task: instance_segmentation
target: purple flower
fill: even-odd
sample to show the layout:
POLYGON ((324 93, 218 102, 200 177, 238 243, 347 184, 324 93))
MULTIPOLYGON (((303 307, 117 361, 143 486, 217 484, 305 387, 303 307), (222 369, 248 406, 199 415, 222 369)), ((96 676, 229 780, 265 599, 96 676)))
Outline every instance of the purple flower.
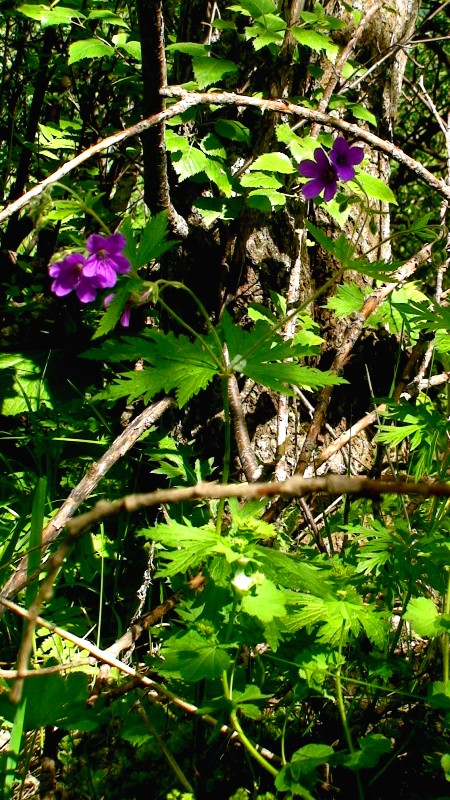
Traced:
POLYGON ((128 273, 131 267, 129 262, 122 252, 126 244, 126 239, 121 233, 115 233, 106 237, 96 234, 92 234, 87 241, 87 249, 90 254, 83 269, 83 275, 87 278, 93 279, 97 288, 101 289, 113 287, 116 283, 118 273, 128 273))
POLYGON ((51 286, 51 290, 59 297, 65 296, 74 289, 81 303, 87 303, 95 300, 97 289, 97 285, 92 279, 87 277, 83 274, 83 270, 86 264, 86 260, 84 256, 80 254, 74 253, 66 256, 62 261, 53 263, 49 267, 49 276, 54 279, 51 286))
POLYGON ((337 191, 337 187, 338 173, 336 167, 331 163, 326 154, 321 148, 317 148, 314 152, 314 160, 306 160, 301 163, 298 168, 301 176, 313 179, 305 184, 302 188, 302 192, 305 198, 310 199, 318 196, 323 189, 325 202, 331 200, 335 195, 337 191))
POLYGON ((339 137, 334 140, 333 146, 330 152, 330 159, 336 170, 338 177, 345 182, 351 180, 355 177, 355 173, 354 166, 358 164, 363 160, 364 152, 362 148, 358 147, 351 147, 344 137, 339 137))

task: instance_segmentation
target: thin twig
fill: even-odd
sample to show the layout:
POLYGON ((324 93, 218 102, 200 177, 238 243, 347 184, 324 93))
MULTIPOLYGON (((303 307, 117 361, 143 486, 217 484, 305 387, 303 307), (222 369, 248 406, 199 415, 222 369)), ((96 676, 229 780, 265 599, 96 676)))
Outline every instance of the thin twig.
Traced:
MULTIPOLYGON (((147 429, 153 425, 175 402, 170 398, 165 398, 152 404, 133 420, 98 461, 92 464, 89 470, 79 483, 72 491, 59 510, 45 528, 42 534, 42 554, 44 554, 49 545, 57 539, 67 522, 98 485, 100 481, 118 460, 126 454, 147 429)), ((20 561, 15 571, 2 590, 2 596, 11 598, 24 588, 28 579, 27 572, 28 554, 20 561)), ((4 613, 4 609, 0 603, 0 616, 4 613)))

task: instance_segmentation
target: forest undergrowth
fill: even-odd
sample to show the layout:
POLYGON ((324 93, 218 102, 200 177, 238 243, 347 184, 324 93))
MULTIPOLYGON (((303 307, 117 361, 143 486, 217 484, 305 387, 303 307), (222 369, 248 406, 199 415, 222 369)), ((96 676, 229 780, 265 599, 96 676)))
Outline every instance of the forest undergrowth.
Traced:
POLYGON ((50 4, 2 2, 0 12, 0 192, 0 464, 0 794, 3 800, 172 800, 381 799, 442 800, 450 796, 450 538, 450 340, 448 204, 450 199, 449 24, 448 2, 241 0, 229 6, 199 0, 57 1, 50 4))

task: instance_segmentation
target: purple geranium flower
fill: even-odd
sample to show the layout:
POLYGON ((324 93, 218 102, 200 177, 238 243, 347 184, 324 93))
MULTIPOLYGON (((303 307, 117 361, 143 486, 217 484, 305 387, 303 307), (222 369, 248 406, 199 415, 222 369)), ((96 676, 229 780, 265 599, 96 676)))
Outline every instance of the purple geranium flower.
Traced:
POLYGON ((333 146, 330 152, 330 159, 336 170, 338 177, 345 182, 351 180, 355 177, 355 173, 354 166, 358 164, 363 160, 364 152, 362 148, 358 147, 351 147, 344 137, 339 137, 334 140, 333 146))
POLYGON ((92 234, 87 241, 87 249, 90 254, 83 269, 83 275, 88 278, 94 279, 96 287, 101 289, 113 287, 116 283, 118 273, 128 273, 131 267, 129 262, 122 252, 126 244, 126 239, 121 233, 115 233, 106 237, 96 234, 92 234))
POLYGON ((302 188, 302 192, 305 198, 310 199, 318 196, 323 189, 325 202, 331 200, 335 195, 337 191, 337 187, 338 173, 336 167, 331 163, 326 154, 321 148, 317 148, 314 152, 314 160, 306 160, 301 163, 298 168, 301 176, 313 179, 305 184, 302 188))
POLYGON ((97 285, 91 278, 87 277, 83 274, 83 270, 86 264, 86 260, 84 256, 80 254, 74 253, 66 256, 62 261, 53 263, 49 267, 49 276, 54 279, 51 286, 51 290, 59 297, 65 296, 74 289, 81 303, 87 303, 95 300, 97 289, 97 285))

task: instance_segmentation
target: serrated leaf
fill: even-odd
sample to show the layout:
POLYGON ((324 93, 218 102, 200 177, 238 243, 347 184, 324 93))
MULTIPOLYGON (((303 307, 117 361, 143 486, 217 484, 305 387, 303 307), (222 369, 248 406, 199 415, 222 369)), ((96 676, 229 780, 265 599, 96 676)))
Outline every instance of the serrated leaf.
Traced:
POLYGON ((349 108, 354 116, 359 119, 362 119, 368 122, 374 126, 378 125, 377 124, 377 120, 374 114, 360 104, 356 103, 357 104, 350 104, 349 108))
POLYGON ((86 16, 78 10, 57 5, 47 6, 43 4, 36 5, 28 4, 23 4, 17 8, 18 11, 28 17, 40 23, 42 27, 47 27, 53 25, 70 25, 75 20, 79 20, 86 19, 86 16))
POLYGON ((344 379, 336 376, 326 370, 320 370, 316 368, 307 366, 301 366, 289 363, 274 363, 260 364, 253 360, 246 363, 240 371, 253 380, 275 391, 289 395, 294 395, 295 393, 291 386, 295 386, 314 391, 325 386, 344 384, 348 382, 344 379))
POLYGON ((368 197, 385 202, 397 205, 397 201, 391 189, 382 180, 363 171, 358 171, 355 183, 359 184, 368 196, 368 197))
POLYGON ((366 737, 357 739, 360 749, 340 757, 338 761, 353 771, 358 771, 363 768, 370 769, 374 768, 379 762, 382 756, 390 752, 391 746, 389 739, 381 734, 368 734, 366 737))
POLYGON ((273 175, 269 175, 263 172, 250 172, 242 176, 240 180, 241 185, 245 188, 253 188, 276 189, 282 187, 282 183, 273 175))
POLYGON ((249 171, 272 171, 287 174, 291 174, 297 171, 296 170, 289 158, 286 154, 279 152, 273 152, 260 155, 249 167, 249 171))
POLYGON ((247 595, 242 598, 242 608, 244 612, 259 619, 262 623, 266 623, 270 622, 274 619, 283 617, 286 612, 286 595, 276 587, 272 581, 266 579, 263 583, 255 587, 255 594, 251 595, 247 595))
POLYGON ((42 402, 46 403, 49 407, 53 407, 51 396, 46 381, 43 376, 44 364, 37 359, 35 361, 28 357, 21 354, 9 353, 0 354, 0 372, 1 376, 0 387, 0 413, 5 416, 11 416, 36 410, 42 402))
POLYGON ((339 47, 335 44, 326 36, 314 30, 296 27, 292 27, 291 31, 296 40, 302 45, 306 46, 316 52, 325 51, 329 59, 334 62, 339 51, 339 47))
POLYGON ((208 158, 201 150, 196 147, 190 146, 180 158, 172 157, 172 163, 175 171, 179 177, 180 183, 186 179, 202 172, 206 172, 208 158))
POLYGON ((115 288, 114 296, 105 311, 102 317, 99 325, 92 338, 94 340, 105 335, 115 328, 119 321, 128 299, 131 288, 131 282, 125 281, 119 288, 115 288))
POLYGON ((222 198, 204 197, 200 197, 194 203, 194 207, 198 209, 203 218, 206 225, 208 226, 214 223, 217 219, 230 220, 236 219, 239 215, 242 209, 243 201, 241 197, 222 198))
POLYGON ((270 13, 275 13, 277 10, 277 4, 272 0, 241 0, 240 5, 243 9, 247 10, 252 17, 256 19, 270 13))
POLYGON ((138 269, 152 261, 156 261, 166 252, 176 245, 177 241, 168 241, 169 231, 169 211, 163 211, 149 219, 141 234, 138 250, 134 255, 131 263, 134 268, 138 269))
POLYGON ((157 671, 163 675, 167 675, 192 683, 205 679, 212 679, 219 678, 230 665, 230 658, 227 652, 221 646, 203 638, 195 631, 191 630, 184 635, 177 638, 173 637, 162 650, 163 660, 157 671))
POLYGON ((286 197, 285 195, 274 190, 265 189, 267 190, 254 190, 250 192, 247 199, 247 203, 249 207, 254 208, 264 213, 269 213, 283 207, 286 202, 286 197))
POLYGON ((343 317, 348 316, 354 312, 360 311, 364 301, 365 295, 361 288, 356 284, 351 283, 339 285, 335 295, 329 298, 327 302, 327 308, 334 310, 337 317, 343 317))
POLYGON ((411 623, 414 631, 420 636, 434 638, 445 631, 440 622, 440 615, 432 599, 423 597, 420 597, 411 599, 404 614, 404 619, 411 623))
POLYGON ((234 62, 227 60, 221 60, 208 56, 201 56, 193 58, 192 65, 195 79, 200 89, 203 89, 211 85, 221 81, 224 76, 238 72, 239 68, 234 62))
POLYGON ((207 158, 204 170, 207 176, 228 199, 231 196, 232 192, 231 176, 228 169, 221 160, 209 156, 207 158))
POLYGON ((197 43, 187 42, 179 42, 171 44, 166 47, 166 52, 178 52, 194 57, 200 57, 207 56, 209 50, 209 46, 197 43))
POLYGON ((132 57, 134 59, 140 63, 142 61, 141 44, 139 41, 129 41, 117 45, 118 49, 122 50, 132 57))
POLYGON ((117 14, 107 9, 95 9, 90 11, 87 19, 99 20, 117 27, 121 27, 126 29, 130 29, 128 23, 117 14))
POLYGON ((114 47, 103 42, 97 39, 87 39, 74 42, 69 46, 69 55, 68 64, 70 65, 78 62, 86 58, 91 59, 106 57, 110 56, 114 54, 114 47))
POLYGON ((217 120, 214 124, 214 129, 217 134, 223 138, 248 144, 251 142, 251 133, 249 129, 240 122, 231 120, 217 120))

